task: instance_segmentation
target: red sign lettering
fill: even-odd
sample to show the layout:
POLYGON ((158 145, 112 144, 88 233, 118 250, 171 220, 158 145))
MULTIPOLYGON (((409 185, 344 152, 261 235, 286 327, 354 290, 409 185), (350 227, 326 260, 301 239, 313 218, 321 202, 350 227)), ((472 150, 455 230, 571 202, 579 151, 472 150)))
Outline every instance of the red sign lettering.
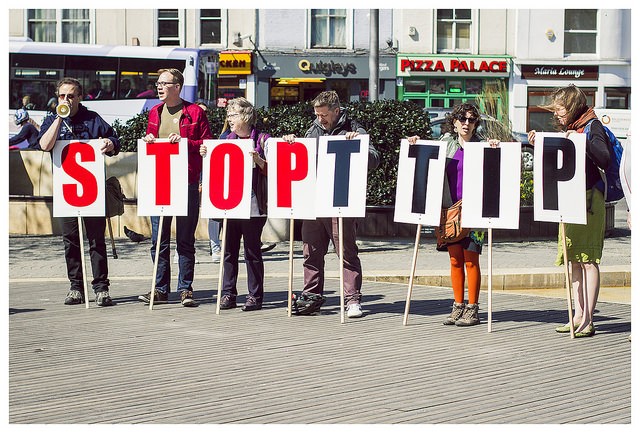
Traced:
POLYGON ((277 192, 277 207, 292 207, 292 182, 302 180, 308 175, 308 155, 307 148, 300 143, 277 142, 277 192), (295 157, 295 168, 293 165, 293 157, 295 157))
POLYGON ((78 163, 81 162, 95 162, 95 151, 92 146, 86 143, 78 142, 73 142, 64 148, 61 155, 61 167, 65 173, 76 180, 79 184, 62 184, 62 190, 65 201, 70 205, 76 207, 85 207, 92 204, 96 201, 98 193, 98 188, 97 181, 91 172, 78 163))
POLYGON ((177 155, 179 152, 179 143, 160 142, 156 143, 146 143, 147 147, 147 154, 156 157, 156 206, 171 205, 171 155, 177 155))
POLYGON ((224 143, 217 146, 212 150, 210 160, 210 182, 209 197, 211 202, 216 208, 224 210, 229 210, 238 206, 242 201, 244 185, 244 157, 242 149, 236 145, 231 143, 224 143), (225 180, 228 176, 228 193, 225 197, 225 180), (225 161, 228 161, 228 174, 225 170, 225 161))

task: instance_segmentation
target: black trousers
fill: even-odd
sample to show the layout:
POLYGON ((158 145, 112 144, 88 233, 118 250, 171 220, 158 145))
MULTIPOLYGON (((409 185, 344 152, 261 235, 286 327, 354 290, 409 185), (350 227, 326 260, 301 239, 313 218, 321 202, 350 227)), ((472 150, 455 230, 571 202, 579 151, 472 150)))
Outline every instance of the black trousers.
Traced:
POLYGON ((228 219, 227 223, 224 262, 223 266, 224 270, 222 293, 234 297, 238 294, 236 285, 237 281, 240 244, 243 238, 244 252, 244 259, 247 271, 248 294, 254 297, 258 303, 262 303, 264 288, 264 267, 261 249, 261 234, 267 218, 263 217, 252 217, 248 219, 228 219))
MULTIPOLYGON (((89 244, 89 254, 91 263, 93 278, 91 282, 94 292, 96 292, 108 290, 109 286, 107 260, 107 252, 105 240, 105 233, 106 221, 105 217, 82 217, 84 224, 84 232, 89 244)), ((81 239, 79 238, 78 217, 63 217, 62 220, 63 239, 67 272, 70 283, 70 288, 82 292, 84 291, 82 261, 81 262, 80 245, 81 239)))

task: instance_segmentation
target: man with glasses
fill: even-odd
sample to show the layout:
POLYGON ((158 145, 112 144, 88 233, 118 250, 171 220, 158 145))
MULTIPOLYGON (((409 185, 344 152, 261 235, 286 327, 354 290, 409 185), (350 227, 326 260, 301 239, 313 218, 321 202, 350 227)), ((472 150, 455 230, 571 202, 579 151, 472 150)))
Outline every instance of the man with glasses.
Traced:
MULTIPOLYGON (((58 104, 69 106, 69 116, 64 119, 56 115, 49 116, 44 119, 38 138, 39 144, 43 151, 52 151, 57 140, 90 139, 101 139, 103 144, 100 150, 103 154, 114 156, 119 152, 120 144, 112 127, 96 113, 89 110, 80 103, 83 96, 82 86, 78 80, 71 78, 64 78, 57 85, 58 104)), ((105 217, 82 217, 89 243, 90 257, 93 275, 92 287, 96 295, 95 301, 97 306, 109 306, 113 304, 109 291, 109 287, 105 233, 106 221, 105 217)), ((79 238, 78 218, 73 217, 62 217, 62 233, 68 277, 70 281, 70 289, 64 301, 66 305, 84 304, 83 271, 80 250, 80 244, 83 240, 79 238)))
MULTIPOLYGON (((184 82, 183 74, 178 69, 161 69, 156 85, 161 103, 150 109, 146 136, 142 139, 146 142, 153 142, 159 138, 175 143, 184 138, 188 140, 188 215, 176 217, 176 239, 179 269, 177 290, 180 294, 182 306, 195 308, 198 304, 193 298, 192 284, 194 276, 195 254, 195 233, 198 222, 200 201, 199 186, 202 169, 202 158, 199 153, 200 146, 205 139, 212 139, 212 135, 205 112, 197 105, 181 99, 180 95, 184 82)), ((150 303, 151 296, 154 296, 154 304, 167 303, 170 290, 170 252, 171 216, 167 216, 163 224, 163 231, 160 235, 160 242, 155 293, 140 295, 138 299, 146 304, 150 303)), ((155 262, 156 244, 158 240, 159 216, 151 216, 152 234, 151 257, 155 262)))
MULTIPOLYGON (((304 282, 303 292, 296 301, 296 311, 300 314, 312 314, 318 311, 324 302, 323 292, 324 288, 324 257, 327 252, 330 239, 336 248, 339 246, 338 218, 318 218, 314 220, 303 220, 302 226, 304 282)), ((366 130, 357 122, 349 117, 346 109, 340 107, 339 95, 334 91, 323 91, 312 102, 316 118, 304 137, 316 138, 329 135, 342 135, 351 140, 360 134, 366 134, 366 130)), ((343 218, 344 269, 344 289, 347 318, 358 318, 363 315, 361 303, 362 270, 356 243, 357 220, 353 218, 343 218)), ((368 167, 371 171, 379 165, 379 152, 369 143, 368 167)), ((295 135, 287 135, 282 138, 290 143, 295 141, 295 135)))

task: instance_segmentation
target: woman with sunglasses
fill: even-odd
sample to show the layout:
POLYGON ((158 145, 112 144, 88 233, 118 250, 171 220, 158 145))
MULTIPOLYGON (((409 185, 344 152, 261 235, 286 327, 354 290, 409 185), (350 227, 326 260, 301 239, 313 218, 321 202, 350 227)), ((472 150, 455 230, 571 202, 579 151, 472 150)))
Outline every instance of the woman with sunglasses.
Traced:
MULTIPOLYGON (((582 133, 587 125, 591 123, 590 130, 586 142, 586 187, 587 225, 565 224, 565 230, 567 245, 567 259, 570 264, 574 301, 574 311, 573 320, 575 328, 575 338, 594 336, 593 316, 599 292, 600 284, 599 263, 601 259, 604 242, 605 222, 605 200, 603 192, 596 185, 601 178, 599 167, 604 169, 609 166, 612 156, 606 133, 593 108, 588 107, 586 95, 573 84, 555 90, 551 95, 551 102, 542 108, 552 112, 557 129, 564 132, 568 135, 573 132, 582 133)), ((559 236, 556 266, 564 265, 564 258, 562 240, 559 236)), ((557 333, 570 333, 570 323, 556 328, 557 333)), ((536 130, 528 132, 529 142, 534 145, 536 130)))
MULTIPOLYGON (((450 257, 450 272, 454 298, 453 308, 450 314, 444 321, 443 325, 471 326, 479 324, 478 309, 478 304, 481 280, 481 272, 479 264, 479 256, 481 252, 485 234, 483 231, 472 231, 460 241, 436 246, 440 251, 446 248, 450 257), (468 301, 465 305, 464 287, 465 281, 465 269, 468 289, 468 301)), ((444 134, 441 140, 447 141, 447 161, 445 169, 445 183, 443 193, 443 207, 448 207, 462 199, 462 187, 464 148, 468 143, 484 141, 476 132, 480 116, 477 107, 467 102, 454 107, 452 111, 448 113, 442 129, 444 134)), ((407 138, 410 144, 415 144, 419 137, 415 136, 407 138)), ((499 140, 489 140, 492 146, 497 146, 499 140)))

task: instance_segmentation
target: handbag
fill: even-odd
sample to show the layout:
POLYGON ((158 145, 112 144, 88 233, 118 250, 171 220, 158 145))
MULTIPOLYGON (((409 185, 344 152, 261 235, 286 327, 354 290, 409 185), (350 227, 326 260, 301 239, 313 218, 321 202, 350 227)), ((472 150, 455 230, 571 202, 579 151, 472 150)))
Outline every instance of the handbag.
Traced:
POLYGON ((470 229, 466 228, 462 228, 461 221, 462 200, 460 200, 448 208, 441 209, 440 224, 436 229, 437 246, 444 245, 450 243, 458 242, 469 235, 470 229))

